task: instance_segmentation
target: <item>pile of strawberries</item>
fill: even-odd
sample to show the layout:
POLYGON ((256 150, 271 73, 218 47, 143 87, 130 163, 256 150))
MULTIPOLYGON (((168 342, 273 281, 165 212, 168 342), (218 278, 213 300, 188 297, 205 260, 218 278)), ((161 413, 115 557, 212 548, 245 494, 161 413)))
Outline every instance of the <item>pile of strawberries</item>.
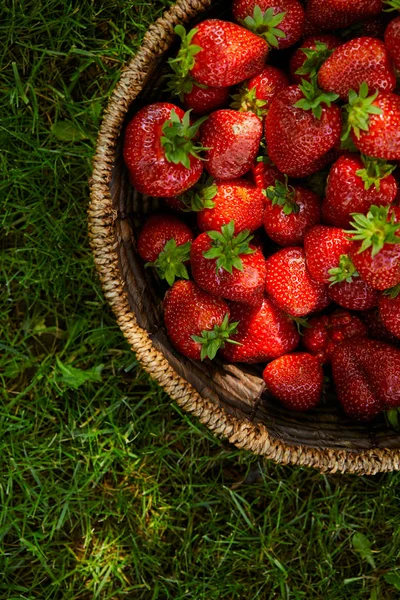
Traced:
POLYGON ((232 21, 206 19, 188 33, 179 25, 175 30, 182 41, 177 55, 170 59, 165 99, 140 109, 125 129, 123 154, 132 185, 142 194, 163 198, 165 209, 147 219, 136 242, 139 255, 170 286, 164 298, 165 324, 170 341, 179 352, 194 360, 214 359, 218 353, 227 362, 265 363, 263 375, 268 391, 290 409, 307 410, 320 403, 325 375, 332 376, 340 403, 349 416, 365 420, 400 407, 400 195, 398 191, 400 151, 400 96, 396 92, 396 69, 400 70, 400 15, 400 0, 233 0, 232 21))

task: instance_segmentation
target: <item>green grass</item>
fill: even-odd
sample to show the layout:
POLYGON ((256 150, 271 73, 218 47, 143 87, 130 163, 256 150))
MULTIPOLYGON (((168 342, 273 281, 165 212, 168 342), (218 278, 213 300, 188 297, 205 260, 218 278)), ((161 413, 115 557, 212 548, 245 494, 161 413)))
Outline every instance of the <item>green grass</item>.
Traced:
POLYGON ((10 600, 85 599, 268 599, 385 600, 400 597, 400 549, 399 474, 370 477, 323 476, 313 471, 276 466, 215 439, 202 425, 179 410, 138 367, 105 302, 94 269, 87 238, 86 215, 91 158, 102 111, 124 63, 133 54, 149 24, 168 6, 169 2, 88 1, 14 0, 4 3, 1 22, 0 119, 2 226, 1 244, 0 351, 1 400, 0 423, 0 598, 10 600))

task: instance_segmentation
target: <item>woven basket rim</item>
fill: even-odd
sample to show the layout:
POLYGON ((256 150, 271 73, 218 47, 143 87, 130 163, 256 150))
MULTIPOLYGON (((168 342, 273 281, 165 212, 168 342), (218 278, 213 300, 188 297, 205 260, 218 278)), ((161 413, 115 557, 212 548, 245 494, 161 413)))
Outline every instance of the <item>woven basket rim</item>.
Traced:
POLYGON ((277 463, 313 467, 323 472, 340 473, 372 474, 400 470, 400 450, 372 449, 357 452, 334 449, 324 449, 290 445, 271 437, 266 427, 262 424, 242 421, 202 396, 185 380, 176 373, 162 353, 154 347, 147 331, 138 326, 135 315, 131 309, 119 270, 119 264, 114 227, 116 216, 109 188, 112 173, 116 145, 127 110, 142 88, 146 72, 152 62, 167 50, 174 36, 173 29, 176 24, 188 22, 198 14, 212 5, 212 0, 179 0, 149 28, 138 51, 123 70, 119 81, 112 94, 105 112, 98 136, 93 164, 93 171, 90 183, 90 203, 88 211, 88 225, 90 242, 96 266, 104 293, 116 317, 118 324, 144 370, 148 372, 179 406, 195 416, 214 433, 239 447, 273 460, 277 463))

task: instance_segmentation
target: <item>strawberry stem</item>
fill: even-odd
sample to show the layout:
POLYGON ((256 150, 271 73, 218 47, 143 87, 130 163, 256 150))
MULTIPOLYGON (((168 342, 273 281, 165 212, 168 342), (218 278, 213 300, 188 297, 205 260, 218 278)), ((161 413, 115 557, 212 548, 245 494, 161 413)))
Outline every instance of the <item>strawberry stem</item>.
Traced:
POLYGON ((305 55, 306 59, 302 66, 295 72, 298 75, 308 75, 311 77, 315 77, 323 63, 329 58, 333 51, 334 50, 328 49, 326 44, 316 40, 315 49, 307 48, 299 48, 305 55))
POLYGON ((288 185, 288 176, 285 174, 285 181, 283 182, 276 180, 274 185, 270 186, 265 190, 262 190, 263 195, 267 197, 272 203, 272 205, 276 205, 282 207, 284 215, 297 214, 300 209, 299 205, 295 201, 295 189, 291 186, 288 185))
POLYGON ((186 212, 192 211, 199 212, 207 208, 209 209, 214 208, 215 204, 212 199, 217 195, 218 189, 212 177, 208 177, 205 181, 197 184, 184 193, 179 198, 182 203, 182 210, 186 212))
POLYGON ((261 118, 266 115, 267 111, 265 107, 267 103, 265 100, 259 99, 256 96, 256 87, 250 88, 245 84, 239 89, 238 93, 233 95, 232 98, 233 102, 230 105, 232 109, 235 109, 241 112, 252 112, 261 118))
POLYGON ((346 281, 350 283, 354 278, 359 276, 353 263, 348 255, 344 254, 340 256, 339 266, 331 269, 328 272, 330 276, 329 279, 331 286, 341 282, 346 281))
POLYGON ((322 115, 322 104, 324 104, 328 107, 330 107, 332 102, 338 99, 340 95, 329 92, 324 92, 318 88, 316 77, 312 77, 310 81, 303 79, 299 87, 302 92, 304 97, 293 105, 304 110, 311 110, 313 114, 317 119, 321 119, 322 115))
POLYGON ((212 247, 203 253, 203 256, 208 259, 216 259, 216 270, 217 274, 221 268, 232 274, 233 268, 243 271, 243 264, 240 256, 254 253, 255 249, 250 248, 249 244, 253 237, 247 229, 234 236, 234 232, 235 224, 233 219, 230 223, 221 227, 221 232, 217 231, 212 231, 206 232, 212 241, 212 247))
POLYGON ((345 231, 352 237, 348 238, 354 241, 363 241, 358 253, 362 253, 369 248, 372 248, 372 258, 378 254, 385 244, 400 244, 400 238, 396 234, 400 228, 400 223, 394 223, 395 216, 392 214, 390 219, 388 219, 389 207, 387 206, 380 207, 372 205, 367 215, 357 213, 353 213, 353 222, 350 224, 353 229, 345 231))
POLYGON ((358 95, 355 90, 350 90, 348 98, 349 102, 343 107, 347 113, 347 127, 342 136, 342 141, 346 140, 352 130, 357 138, 358 139, 360 137, 361 131, 369 131, 369 125, 370 115, 378 115, 382 113, 382 109, 379 107, 373 104, 379 93, 378 89, 373 95, 368 96, 368 85, 365 81, 361 84, 358 95))
POLYGON ((162 128, 162 132, 161 143, 164 148, 166 160, 175 164, 182 163, 186 168, 190 169, 190 161, 189 156, 191 155, 198 159, 204 160, 198 153, 207 149, 202 146, 194 144, 194 139, 201 125, 208 117, 203 117, 199 119, 192 125, 190 123, 190 110, 186 112, 181 121, 175 110, 171 109, 170 119, 166 120, 162 128))
POLYGON ((282 30, 277 27, 282 22, 286 15, 286 12, 279 13, 274 16, 274 8, 272 7, 268 8, 264 13, 260 7, 261 6, 256 5, 253 12, 253 16, 248 16, 243 20, 238 20, 242 25, 254 33, 265 39, 269 45, 278 48, 279 43, 277 38, 286 38, 286 34, 282 30))
POLYGON ((397 165, 392 165, 385 161, 385 160, 373 158, 363 155, 361 155, 361 159, 365 167, 356 171, 356 175, 360 177, 364 183, 365 190, 369 190, 374 184, 377 191, 379 191, 381 181, 389 176, 395 169, 397 165))
POLYGON ((165 245, 163 250, 159 255, 156 261, 147 263, 146 262, 145 267, 154 267, 161 279, 165 279, 170 286, 172 286, 176 278, 189 279, 188 272, 184 263, 190 260, 191 241, 177 246, 175 239, 170 239, 165 245))
POLYGON ((299 334, 302 336, 304 335, 303 328, 309 329, 312 326, 308 323, 308 319, 303 317, 296 317, 289 315, 290 320, 294 322, 297 328, 299 334))
POLYGON ((236 333, 239 322, 235 322, 229 323, 229 318, 227 313, 225 315, 221 325, 215 325, 212 330, 203 330, 200 336, 193 335, 192 338, 195 342, 201 344, 201 361, 208 357, 211 361, 214 359, 219 349, 223 348, 226 342, 237 345, 242 345, 238 342, 229 338, 236 333))

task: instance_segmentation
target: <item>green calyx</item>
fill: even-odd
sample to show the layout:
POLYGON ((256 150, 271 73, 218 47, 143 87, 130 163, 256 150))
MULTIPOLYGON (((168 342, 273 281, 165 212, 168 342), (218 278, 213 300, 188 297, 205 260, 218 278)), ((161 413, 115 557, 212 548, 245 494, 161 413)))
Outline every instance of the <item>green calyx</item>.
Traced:
POLYGON ((378 115, 382 113, 382 109, 379 107, 373 104, 379 93, 377 90, 373 95, 368 96, 368 84, 364 81, 360 87, 358 95, 354 90, 350 90, 348 98, 349 102, 344 107, 347 114, 346 116, 347 126, 344 131, 342 137, 342 141, 346 140, 352 130, 357 138, 358 139, 360 137, 361 131, 368 131, 369 127, 370 115, 378 115))
POLYGON ((241 88, 238 93, 232 96, 233 101, 230 105, 232 109, 235 109, 241 112, 252 112, 261 118, 267 113, 266 106, 267 102, 264 100, 256 98, 256 88, 254 87, 249 89, 245 83, 241 88))
POLYGON ((168 59, 168 64, 173 68, 174 72, 179 73, 182 78, 186 78, 195 65, 195 57, 202 49, 201 47, 191 43, 194 37, 198 31, 198 28, 193 28, 188 34, 182 25, 178 25, 174 28, 174 32, 181 38, 181 47, 176 57, 168 59), (178 65, 175 67, 171 66, 173 65, 178 65))
POLYGON ((305 55, 306 59, 302 66, 295 72, 298 75, 308 75, 311 77, 316 77, 320 68, 325 61, 329 58, 333 51, 329 49, 326 44, 318 41, 316 41, 315 45, 315 49, 305 48, 299 48, 305 55))
POLYGON ((211 361, 214 359, 219 349, 224 347, 226 342, 237 345, 242 345, 229 337, 236 334, 239 322, 235 322, 229 323, 229 318, 227 313, 225 315, 221 325, 215 325, 212 330, 204 330, 201 332, 201 336, 197 336, 193 335, 192 338, 195 342, 201 344, 201 361, 208 357, 211 361))
POLYGON ((364 183, 365 190, 369 190, 374 184, 377 191, 379 191, 381 181, 389 176, 395 169, 397 165, 392 165, 381 159, 377 159, 361 155, 361 159, 365 167, 356 171, 356 175, 360 177, 364 183))
POLYGON ((400 228, 400 223, 395 223, 393 214, 388 221, 389 206, 380 207, 372 205, 367 215, 357 213, 353 214, 353 221, 351 225, 353 229, 346 231, 352 241, 361 241, 362 243, 358 253, 361 253, 370 248, 372 249, 372 258, 378 254, 385 244, 400 244, 400 238, 396 234, 400 228))
POLYGON ((299 87, 302 92, 304 97, 293 105, 304 110, 311 110, 313 114, 317 119, 321 119, 322 113, 322 104, 324 104, 328 107, 330 107, 332 102, 338 99, 340 95, 329 92, 324 92, 318 88, 317 84, 316 77, 312 77, 310 81, 303 79, 299 87))
POLYGON ((392 12, 397 10, 400 11, 400 0, 384 0, 385 8, 382 10, 385 12, 392 12))
POLYGON ((393 408, 386 411, 385 410, 385 414, 386 420, 389 426, 396 431, 400 432, 400 409, 398 408, 393 408))
POLYGON ((296 317, 289 315, 288 316, 290 319, 296 326, 299 334, 302 336, 304 335, 303 329, 308 329, 312 326, 308 323, 308 319, 303 317, 296 317))
POLYGON ((191 188, 179 197, 182 203, 184 212, 199 212, 205 209, 212 209, 215 205, 213 199, 219 190, 212 177, 208 177, 205 182, 204 180, 191 188))
POLYGON ((398 297, 400 293, 400 283, 395 286, 391 288, 384 291, 383 294, 385 296, 389 297, 390 299, 394 299, 398 297))
POLYGON ((272 205, 280 206, 285 215, 296 214, 298 213, 300 209, 299 205, 295 201, 295 191, 293 187, 288 185, 288 178, 286 174, 284 183, 276 179, 274 186, 269 186, 266 190, 262 190, 263 195, 267 197, 271 201, 272 205))
POLYGON ((340 256, 339 266, 331 269, 328 272, 330 276, 329 279, 331 286, 341 282, 346 281, 350 283, 354 278, 359 276, 353 263, 348 255, 344 254, 340 256))
POLYGON ((206 232, 212 241, 212 247, 203 253, 203 256, 208 259, 216 259, 216 270, 217 274, 221 268, 232 274, 234 268, 243 271, 243 264, 240 256, 245 255, 252 254, 256 251, 248 246, 253 237, 248 230, 244 230, 236 236, 234 234, 235 224, 233 220, 230 223, 221 227, 221 232, 217 231, 212 231, 206 232))
POLYGON ((157 272, 161 279, 165 279, 170 286, 172 286, 176 278, 189 279, 188 272, 184 263, 190 259, 191 241, 177 246, 175 239, 170 239, 165 245, 163 250, 159 255, 156 261, 147 263, 146 262, 145 267, 152 267, 156 268, 157 272))
POLYGON ((285 38, 286 34, 280 29, 278 27, 286 16, 286 12, 280 13, 274 15, 274 8, 268 8, 264 13, 260 7, 261 6, 256 5, 253 12, 253 16, 248 16, 243 20, 239 21, 243 26, 266 40, 270 46, 278 48, 279 45, 278 38, 285 38))
POLYGON ((199 144, 195 144, 194 139, 201 125, 208 117, 203 117, 199 119, 192 125, 190 123, 190 110, 186 112, 181 120, 174 110, 171 110, 171 114, 170 119, 165 122, 162 128, 162 132, 161 143, 163 147, 167 161, 177 164, 181 163, 184 166, 189 169, 190 167, 190 154, 199 160, 204 160, 198 153, 207 149, 199 144))

